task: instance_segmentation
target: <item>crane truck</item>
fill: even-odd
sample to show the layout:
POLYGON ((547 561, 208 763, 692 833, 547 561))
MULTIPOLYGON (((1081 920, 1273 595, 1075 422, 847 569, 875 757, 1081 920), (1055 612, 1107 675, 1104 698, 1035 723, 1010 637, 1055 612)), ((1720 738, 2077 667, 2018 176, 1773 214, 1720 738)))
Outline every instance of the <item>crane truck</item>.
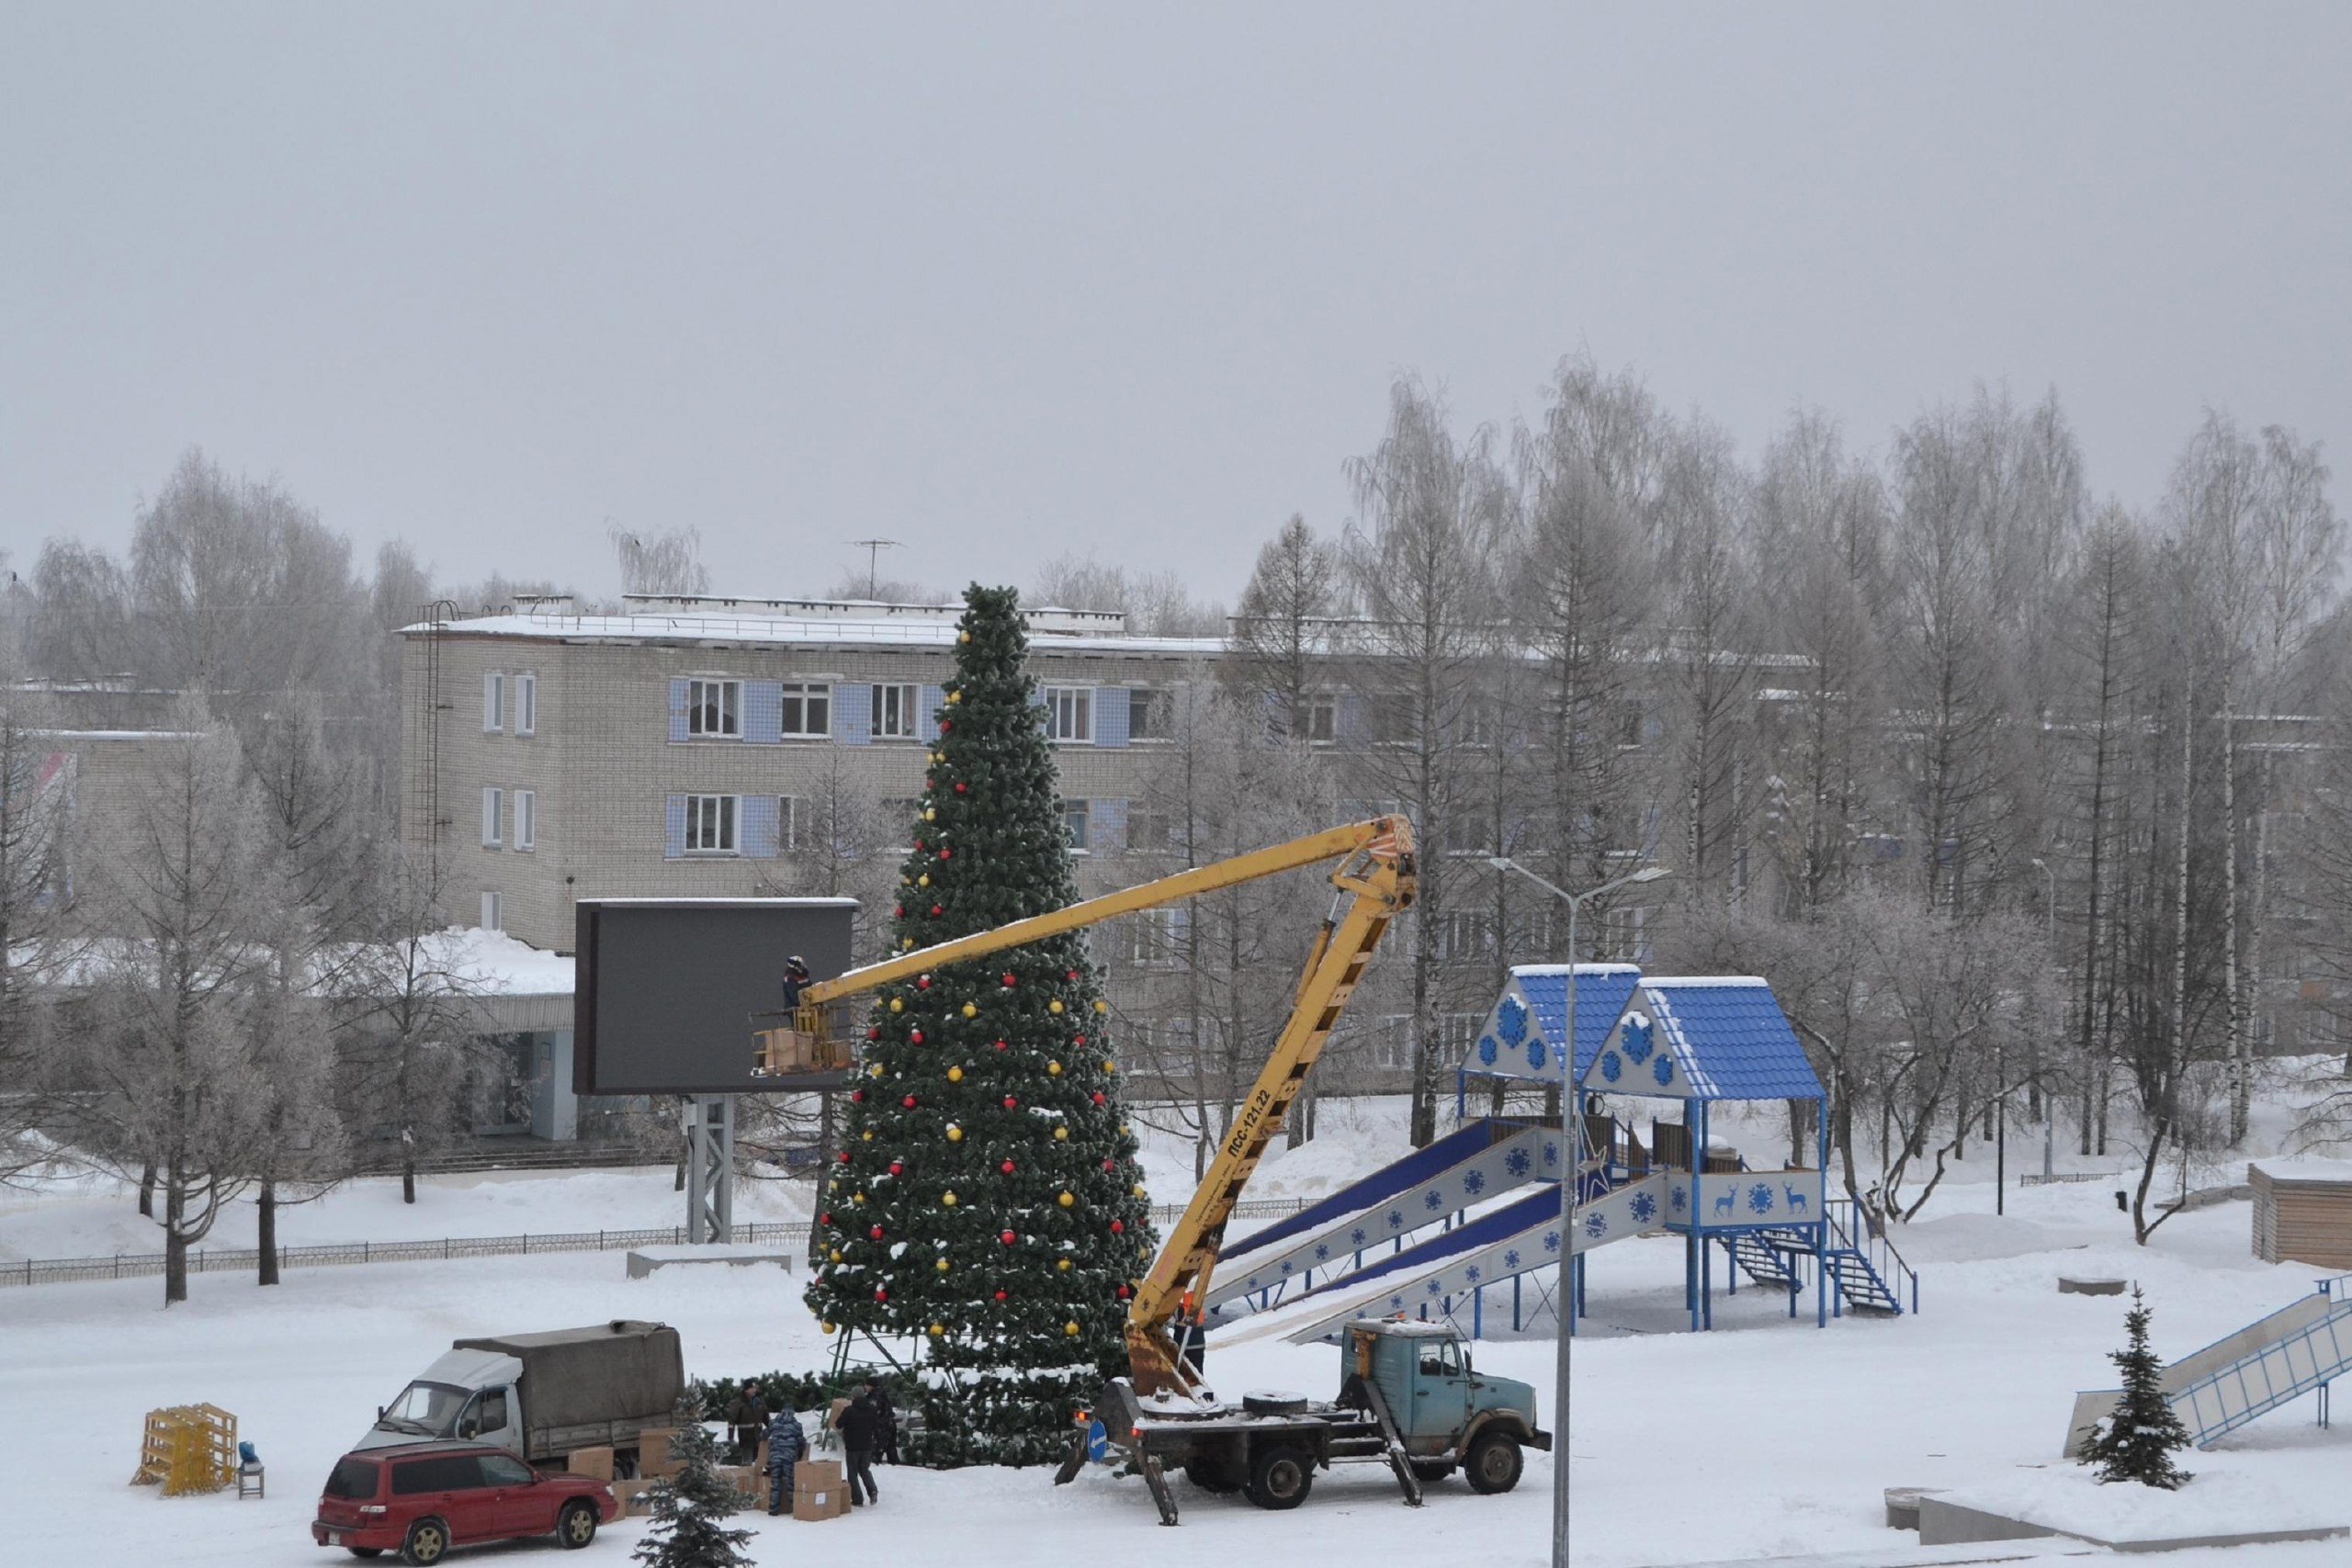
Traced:
POLYGON ((1204 1299, 1226 1232, 1244 1189, 1331 1035, 1388 925, 1412 904, 1418 877, 1408 819, 1395 814, 1328 829, 859 968, 802 988, 789 1026, 756 1032, 758 1077, 818 1078, 839 1072, 854 1053, 849 999, 925 971, 1294 870, 1333 862, 1334 905, 1314 939, 1287 1017, 1264 1066, 1238 1107, 1215 1157, 1131 1302, 1125 1331, 1131 1371, 1105 1386, 1092 1413, 1079 1411, 1071 1452, 1055 1476, 1058 1485, 1073 1478, 1086 1461, 1093 1418, 1144 1478, 1164 1525, 1180 1519, 1166 1472, 1180 1468, 1195 1486, 1213 1494, 1242 1490, 1260 1506, 1283 1510, 1305 1501, 1317 1470, 1351 1460, 1388 1464, 1408 1505, 1421 1504, 1421 1485, 1462 1468, 1474 1491, 1506 1492, 1520 1479, 1522 1447, 1550 1450, 1529 1384, 1475 1372, 1465 1343, 1451 1325, 1365 1317, 1347 1325, 1338 1395, 1329 1402, 1286 1393, 1251 1393, 1237 1403, 1217 1398, 1186 1348, 1198 1326, 1186 1303, 1204 1299))

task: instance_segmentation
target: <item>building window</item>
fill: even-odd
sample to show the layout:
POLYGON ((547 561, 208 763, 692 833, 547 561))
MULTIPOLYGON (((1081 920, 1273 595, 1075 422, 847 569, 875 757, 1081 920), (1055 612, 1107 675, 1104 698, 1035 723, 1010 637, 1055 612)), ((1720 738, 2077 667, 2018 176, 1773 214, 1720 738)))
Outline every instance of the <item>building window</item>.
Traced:
POLYGON ((515 710, 515 733, 519 736, 530 736, 536 733, 536 673, 525 672, 516 676, 515 710))
POLYGON ((1304 695, 1305 715, 1304 738, 1313 743, 1328 744, 1336 742, 1338 723, 1338 699, 1333 693, 1310 693, 1304 695))
POLYGON ((1443 962, 1493 955, 1493 922, 1487 912, 1455 908, 1443 912, 1432 921, 1430 934, 1433 956, 1443 962))
POLYGON ((482 728, 485 734, 503 731, 505 690, 503 671, 488 671, 483 677, 483 710, 482 728))
POLYGON ((871 735, 875 739, 916 738, 917 687, 911 684, 876 684, 871 689, 871 735))
POLYGON ((536 791, 517 789, 514 793, 514 847, 519 851, 528 852, 536 850, 536 791))
POLYGON ((1146 688, 1132 688, 1129 693, 1129 732, 1131 740, 1164 739, 1169 738, 1172 692, 1146 688))
POLYGON ((1090 805, 1088 801, 1065 799, 1061 803, 1060 809, 1069 848, 1075 853, 1087 853, 1090 849, 1090 805))
POLYGON ((503 822, 505 791, 499 786, 484 787, 481 794, 481 842, 484 847, 495 849, 503 846, 503 822))
POLYGON ((503 931, 503 895, 497 890, 482 890, 480 896, 480 927, 487 931, 503 931))
POLYGON ((1045 690, 1047 733, 1050 739, 1059 741, 1091 742, 1091 688, 1049 687, 1045 690))
POLYGON ((779 848, 786 852, 803 848, 803 837, 808 819, 808 803, 801 797, 778 796, 778 822, 779 848))
POLYGON ((741 682, 734 680, 694 678, 688 682, 688 735, 699 738, 740 738, 741 734, 741 682))
POLYGON ((831 689, 829 683, 785 682, 782 687, 781 734, 786 737, 823 738, 831 734, 830 716, 831 689))
POLYGON ((1128 925, 1130 963, 1148 969, 1175 967, 1182 960, 1188 931, 1189 910, 1180 906, 1141 911, 1128 925))
POLYGON ((689 795, 685 797, 686 814, 685 852, 691 854, 732 855, 738 853, 739 797, 729 795, 689 795))

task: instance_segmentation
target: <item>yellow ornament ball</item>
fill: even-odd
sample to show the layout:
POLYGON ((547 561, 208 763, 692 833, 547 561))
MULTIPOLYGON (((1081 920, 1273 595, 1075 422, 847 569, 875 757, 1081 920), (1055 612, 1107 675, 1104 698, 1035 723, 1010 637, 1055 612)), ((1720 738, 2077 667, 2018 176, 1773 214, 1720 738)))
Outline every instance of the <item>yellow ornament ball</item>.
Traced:
POLYGON ((950 1260, 944 1258, 941 1258, 935 1261, 935 1268, 938 1272, 944 1273, 949 1271, 951 1266, 950 1260))
POLYGON ((863 1132, 861 1135, 864 1141, 872 1141, 874 1134, 872 1130, 869 1129, 863 1132))
POLYGON ((1106 999, 1097 998, 1093 1003, 1093 1010, 1098 1014, 1107 1014, 1110 1007, 1106 999))
POLYGON ((964 1075, 961 1066, 951 1066, 946 1075, 948 1080, 952 1083, 962 1081, 964 1075))
POLYGON ((870 1065, 869 1071, 869 1077, 878 1078, 884 1076, 885 1069, 879 1062, 870 1065))
POLYGON ((1147 1197, 1147 1189, 1143 1184, 1137 1183, 1132 1189, 1132 1195, 1138 1198, 1147 1197))
POLYGON ((1130 1130, 1128 1123, 1121 1122, 1118 1126, 1118 1132, 1124 1135, 1128 1134, 1130 1130))
POLYGON ((1063 1003, 1057 998, 1049 999, 1048 1008, 1049 1013, 1058 1015, 1064 1011, 1063 1003))
POLYGON ((947 692, 945 699, 950 705, 960 703, 961 697, 960 690, 947 692))
POLYGON ((948 1191, 943 1194, 942 1201, 944 1206, 952 1207, 957 1203, 957 1195, 952 1191, 948 1191))
POLYGON ((1112 1060, 1105 1058, 1101 1065, 1102 1071, 1108 1075, 1115 1072, 1115 1065, 1112 1060))
POLYGON ((961 1015, 968 1020, 977 1016, 977 1004, 967 1000, 962 1007, 961 1015))
POLYGON ((1069 1128, 1065 1125, 1057 1125, 1054 1130, 1054 1136, 1057 1141, 1067 1141, 1069 1137, 1069 1128))
POLYGON ((1075 1195, 1067 1190, 1059 1194, 1057 1201, 1060 1206, 1067 1208, 1073 1207, 1076 1201, 1075 1195))
POLYGON ((830 1249, 829 1258, 831 1262, 838 1263, 842 1261, 842 1255, 839 1248, 830 1249))
POLYGON ((964 630, 959 633, 958 643, 968 643, 971 639, 971 633, 967 630, 964 630))
POLYGON ((913 937, 908 937, 902 940, 902 950, 911 950, 915 944, 913 937))
POLYGON ((960 1142, 965 1134, 959 1125, 950 1124, 945 1131, 945 1136, 949 1142, 960 1142))
POLYGON ((1081 1326, 1077 1321, 1071 1320, 1065 1323, 1065 1330, 1066 1336, 1076 1337, 1081 1333, 1081 1326))
POLYGON ((1073 1267, 1071 1259, 1065 1258, 1058 1260, 1057 1267, 1059 1271, 1069 1271, 1073 1267))
POLYGON ((926 807, 923 812, 923 819, 927 822, 935 821, 935 808, 926 807))
POLYGON ((896 997, 889 999, 888 1005, 890 1012, 897 1013, 903 1010, 903 999, 896 997))
POLYGON ((832 1335, 836 1330, 836 1325, 830 1321, 820 1321, 820 1331, 827 1335, 832 1335))
POLYGON ((866 1194, 861 1190, 853 1195, 853 1201, 861 1204, 866 1201, 866 1194))
POLYGON ((1059 1076, 1063 1070, 1062 1064, 1057 1060, 1050 1060, 1047 1066, 1048 1076, 1059 1076))
POLYGON ((934 1322, 929 1325, 929 1333, 933 1337, 944 1337, 944 1325, 934 1322))

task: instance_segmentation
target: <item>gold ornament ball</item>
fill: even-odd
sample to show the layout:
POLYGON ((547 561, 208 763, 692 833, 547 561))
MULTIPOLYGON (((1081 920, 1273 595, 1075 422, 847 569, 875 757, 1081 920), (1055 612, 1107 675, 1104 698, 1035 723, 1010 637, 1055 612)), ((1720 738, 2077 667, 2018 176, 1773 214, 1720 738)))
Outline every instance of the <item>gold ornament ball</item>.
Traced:
POLYGON ((1075 1319, 1065 1323, 1065 1331, 1067 1337, 1078 1337, 1081 1331, 1080 1325, 1075 1319))
POLYGON ((1059 998, 1049 999, 1048 1008, 1049 1013, 1058 1015, 1064 1011, 1064 1007, 1059 998))
POLYGON ((829 1251, 829 1258, 831 1262, 838 1263, 842 1261, 842 1255, 839 1248, 835 1248, 829 1251))
POLYGON ((944 1337, 944 1325, 934 1322, 929 1325, 929 1334, 933 1337, 944 1337))
POLYGON ((928 886, 930 881, 927 872, 918 875, 917 886, 928 886))
POLYGON ((968 643, 971 639, 971 633, 967 630, 964 630, 959 633, 959 643, 968 643))
POLYGON ((1069 1136, 1069 1128, 1065 1125, 1057 1125, 1054 1130, 1054 1136, 1057 1141, 1067 1141, 1069 1136))
POLYGON ((964 1075, 961 1066, 951 1066, 946 1074, 948 1080, 952 1083, 962 1081, 964 1075))
POLYGON ((938 1272, 944 1273, 949 1271, 951 1266, 948 1258, 942 1258, 936 1260, 935 1268, 938 1272))
POLYGON ((1105 1058, 1101 1065, 1102 1070, 1106 1074, 1114 1074, 1115 1070, 1115 1065, 1112 1060, 1105 1058))
POLYGON ((1093 1010, 1098 1014, 1107 1014, 1109 1008, 1108 1001, 1098 998, 1093 1003, 1093 1010))
POLYGON ((923 812, 923 819, 927 822, 935 821, 935 808, 926 807, 923 812))
POLYGON ((861 1134, 863 1141, 872 1141, 874 1134, 872 1129, 865 1130, 861 1134))
POLYGON ((1057 1060, 1050 1060, 1047 1066, 1048 1076, 1059 1076, 1063 1071, 1062 1064, 1057 1060))
POLYGON ((854 1194, 853 1201, 861 1204, 865 1201, 866 1194, 861 1190, 854 1194))
POLYGON ((914 939, 910 936, 903 939, 901 945, 903 950, 910 950, 915 946, 914 939))
POLYGON ((977 1004, 967 1000, 962 1007, 961 1015, 968 1020, 977 1016, 977 1004))
POLYGON ((944 1132, 948 1142, 960 1142, 964 1136, 963 1132, 959 1125, 950 1124, 944 1132))
POLYGON ((1057 1269, 1061 1271, 1069 1271, 1072 1267, 1072 1260, 1067 1258, 1063 1258, 1057 1261, 1057 1269))
POLYGON ((1067 1208, 1074 1206, 1076 1201, 1074 1193, 1065 1190, 1059 1195, 1057 1201, 1060 1206, 1067 1208))
POLYGON ((889 1010, 895 1014, 903 1010, 903 999, 895 997, 889 999, 889 1010))
POLYGON ((943 1205, 948 1207, 956 1206, 957 1200, 956 1194, 951 1190, 943 1194, 943 1205))
POLYGON ((1137 1198, 1143 1198, 1148 1194, 1144 1184, 1138 1183, 1132 1188, 1132 1195, 1137 1198))
POLYGON ((946 693, 945 701, 951 705, 960 703, 961 697, 960 689, 946 693))
POLYGON ((836 1326, 831 1321, 820 1321, 820 1331, 829 1336, 836 1332, 836 1326))
POLYGON ((1128 1123, 1122 1122, 1118 1124, 1118 1132, 1123 1135, 1127 1134, 1130 1130, 1128 1123))

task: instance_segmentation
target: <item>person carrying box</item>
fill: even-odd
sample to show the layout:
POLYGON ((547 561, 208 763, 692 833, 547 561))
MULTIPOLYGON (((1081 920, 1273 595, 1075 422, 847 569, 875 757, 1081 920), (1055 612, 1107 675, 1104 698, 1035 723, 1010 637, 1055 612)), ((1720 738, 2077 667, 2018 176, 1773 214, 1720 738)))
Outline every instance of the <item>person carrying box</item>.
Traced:
POLYGON ((766 1428, 767 1466, 770 1483, 768 1513, 772 1516, 780 1515, 792 1507, 796 1462, 805 1454, 805 1438, 797 1413, 780 1401, 766 1428))

